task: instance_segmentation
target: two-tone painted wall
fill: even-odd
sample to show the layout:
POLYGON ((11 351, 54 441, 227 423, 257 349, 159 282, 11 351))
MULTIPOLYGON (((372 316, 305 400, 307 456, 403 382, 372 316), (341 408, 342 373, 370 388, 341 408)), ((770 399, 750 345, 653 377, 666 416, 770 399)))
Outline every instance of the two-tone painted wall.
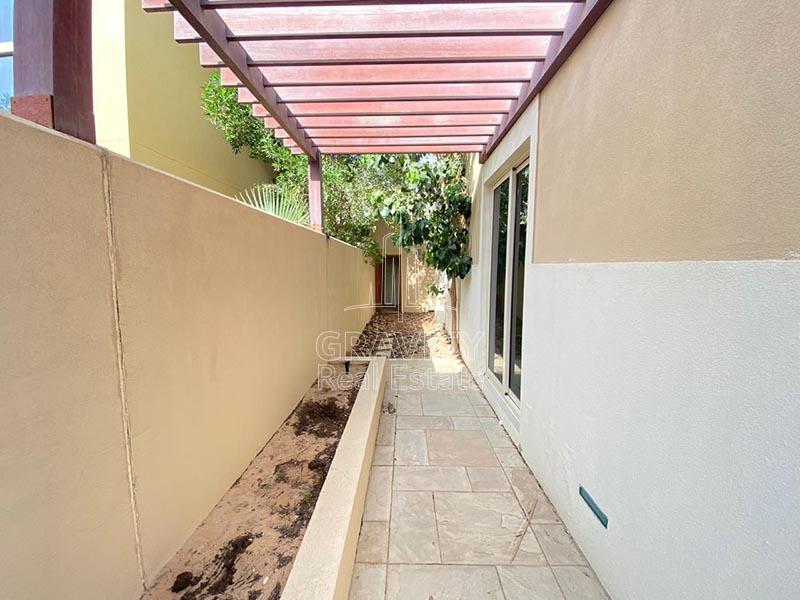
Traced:
POLYGON ((800 6, 782 2, 660 2, 653 0, 616 0, 484 165, 473 164, 475 269, 461 285, 462 353, 487 391, 486 376, 492 185, 510 168, 530 155, 532 171, 525 281, 521 407, 516 416, 498 396, 489 397, 512 430, 524 456, 613 598, 620 600, 781 600, 800 596, 800 428, 800 104, 800 6), (584 485, 610 519, 605 530, 577 493, 584 485))
POLYGON ((118 153, 229 196, 239 193, 256 182, 271 180, 271 169, 244 154, 235 155, 221 133, 204 116, 200 102, 201 88, 211 72, 199 66, 197 45, 179 45, 172 40, 173 13, 147 14, 141 9, 141 0, 104 0, 93 4, 93 58, 94 108, 98 144, 118 153))

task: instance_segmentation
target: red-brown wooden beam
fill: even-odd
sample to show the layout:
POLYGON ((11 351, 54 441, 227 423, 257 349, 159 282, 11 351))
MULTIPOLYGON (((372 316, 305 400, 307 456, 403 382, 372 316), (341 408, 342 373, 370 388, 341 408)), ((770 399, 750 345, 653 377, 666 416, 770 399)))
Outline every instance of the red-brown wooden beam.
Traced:
POLYGON ((321 158, 318 153, 313 156, 309 156, 308 163, 308 180, 309 202, 310 224, 311 228, 321 232, 323 231, 324 216, 323 207, 323 176, 321 158))
MULTIPOLYGON (((442 146, 361 146, 347 147, 343 146, 339 147, 320 147, 320 151, 324 154, 396 154, 419 153, 461 153, 482 152, 484 145, 456 145, 448 146, 444 145, 442 146)), ((292 152, 296 153, 297 149, 292 147, 292 152)))
MULTIPOLYGON (((504 99, 509 100, 518 98, 521 90, 521 83, 497 83, 465 84, 450 84, 415 84, 307 87, 303 86, 291 87, 274 87, 276 92, 284 103, 334 102, 371 101, 453 99, 475 100, 486 99, 504 99)), ((257 98, 245 88, 238 88, 238 100, 242 103, 257 103, 257 98)))
MULTIPOLYGON (((391 85, 411 83, 456 83, 511 82, 526 83, 530 81, 535 62, 455 62, 439 64, 423 63, 391 64, 312 65, 308 66, 275 66, 259 67, 263 75, 273 86, 309 86, 378 84, 391 85)), ((241 85, 237 77, 229 69, 222 67, 221 72, 221 82, 223 86, 237 87, 241 85)))
MULTIPOLYGON (((272 65, 318 65, 388 63, 446 63, 450 62, 493 61, 507 62, 544 60, 551 36, 467 36, 455 38, 441 38, 411 37, 400 40, 388 38, 263 41, 231 42, 242 46, 250 58, 250 64, 259 66, 272 65)), ((218 67, 224 65, 215 51, 205 43, 200 43, 201 65, 209 67, 218 67)))
MULTIPOLYGON (((296 104, 290 104, 286 105, 294 116, 298 118, 309 116, 355 116, 378 115, 386 116, 397 115, 474 114, 504 114, 508 112, 512 101, 508 100, 431 100, 429 101, 389 101, 367 102, 339 102, 296 104)), ((268 116, 267 111, 261 104, 253 105, 253 116, 268 116)))
MULTIPOLYGON (((270 7, 311 7, 334 6, 360 6, 406 4, 437 5, 497 4, 515 4, 519 3, 534 4, 562 3, 566 0, 201 0, 204 8, 228 9, 270 7)), ((169 0, 142 0, 142 7, 147 11, 153 12, 170 11, 174 9, 169 0)))
POLYGON ((259 100, 260 104, 295 141, 304 152, 310 156, 316 156, 317 150, 297 124, 293 116, 272 88, 267 86, 261 73, 258 69, 251 66, 249 56, 241 43, 228 41, 226 37, 226 26, 223 20, 215 10, 202 10, 200 0, 170 0, 181 14, 202 36, 207 43, 206 47, 220 59, 259 100))
POLYGON ((16 0, 14 11, 14 96, 12 100, 12 112, 19 116, 89 142, 95 143, 95 128, 93 111, 91 23, 91 3, 84 0, 16 0))
POLYGON ((561 38, 555 37, 544 62, 534 68, 534 72, 530 82, 524 87, 520 97, 513 105, 485 150, 481 153, 480 162, 484 162, 539 93, 548 83, 611 3, 613 0, 587 0, 583 3, 573 5, 568 16, 565 32, 561 38))
MULTIPOLYGON (((430 127, 453 126, 495 126, 501 123, 503 115, 499 114, 440 114, 436 115, 392 115, 318 116, 302 117, 298 119, 299 124, 304 128, 373 127, 430 127)), ((273 129, 278 126, 276 121, 270 117, 264 117, 265 127, 273 129)), ((253 106, 254 111, 263 111, 257 106, 253 106)))
MULTIPOLYGON (((438 137, 434 136, 424 137, 396 137, 392 136, 383 138, 357 137, 317 140, 318 145, 327 147, 340 146, 394 146, 398 145, 405 146, 413 145, 426 146, 433 145, 437 146, 446 145, 470 145, 474 144, 485 145, 489 136, 478 136, 438 137)), ((287 139, 283 141, 287 147, 297 146, 292 140, 287 139)))
MULTIPOLYGON (((494 126, 448 126, 436 127, 388 127, 384 128, 372 127, 359 128, 355 127, 349 128, 306 128, 306 134, 319 143, 324 143, 325 139, 353 137, 371 138, 392 137, 406 137, 410 138, 435 136, 441 137, 480 136, 490 137, 496 131, 494 126)), ((277 128, 274 133, 276 138, 285 140, 288 136, 277 128)))
MULTIPOLYGON (((505 35, 549 35, 563 31, 569 8, 568 4, 522 5, 478 4, 462 6, 424 5, 416 4, 296 8, 268 7, 226 10, 224 16, 228 29, 228 40, 308 39, 430 36, 457 36, 482 34, 505 35)), ((177 13, 174 22, 174 38, 180 42, 197 42, 201 39, 197 32, 177 13)))

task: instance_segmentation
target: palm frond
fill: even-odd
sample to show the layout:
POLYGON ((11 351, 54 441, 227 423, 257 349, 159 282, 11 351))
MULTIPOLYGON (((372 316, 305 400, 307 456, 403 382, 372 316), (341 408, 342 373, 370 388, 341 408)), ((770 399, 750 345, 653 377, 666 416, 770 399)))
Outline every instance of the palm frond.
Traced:
POLYGON ((241 202, 264 212, 307 227, 310 222, 308 201, 295 191, 273 184, 258 183, 251 188, 237 195, 236 199, 241 202))

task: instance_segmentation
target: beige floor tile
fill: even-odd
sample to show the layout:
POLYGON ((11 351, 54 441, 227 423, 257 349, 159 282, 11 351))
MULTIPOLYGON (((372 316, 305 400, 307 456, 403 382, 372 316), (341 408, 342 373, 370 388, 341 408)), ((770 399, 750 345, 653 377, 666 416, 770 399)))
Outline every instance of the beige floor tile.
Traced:
POLYGON ((427 431, 428 453, 429 465, 451 466, 498 467, 498 461, 483 431, 470 431, 427 431))
POLYGON ((529 526, 521 540, 512 561, 513 565, 522 565, 545 566, 548 564, 546 558, 538 541, 531 528, 529 526))
POLYGON ((521 467, 525 466, 525 464, 516 448, 512 447, 510 448, 495 448, 494 451, 503 467, 512 468, 521 467))
POLYGON ((385 414, 381 414, 379 424, 376 443, 379 445, 394 445, 395 418, 396 419, 395 415, 385 414))
POLYGON ((585 559, 564 527, 560 524, 533 524, 532 528, 547 559, 550 565, 568 565, 587 566, 585 559))
POLYGON ((399 430, 453 430, 453 425, 450 417, 436 416, 424 416, 398 415, 396 422, 396 428, 399 430))
POLYGON ((417 430, 401 430, 396 432, 395 437, 395 465, 428 465, 428 456, 426 440, 426 432, 417 430))
POLYGON ((438 392, 434 391, 425 394, 422 398, 422 402, 423 414, 430 416, 476 416, 475 410, 469 402, 466 395, 463 391, 438 392))
POLYGON ((389 523, 384 521, 374 522, 365 520, 362 524, 357 547, 356 562, 373 563, 386 563, 387 559, 388 547, 389 523))
POLYGON ((471 491, 469 480, 464 467, 418 466, 399 466, 395 468, 394 479, 394 490, 413 491, 471 491))
POLYGON ((383 600, 384 594, 386 579, 386 565, 368 564, 356 564, 354 568, 349 595, 349 600, 383 600))
POLYGON ((481 425, 491 445, 496 448, 513 448, 514 446, 511 440, 502 426, 495 418, 488 418, 484 417, 480 419, 481 425))
POLYGON ((467 472, 471 483, 472 491, 479 492, 493 491, 494 492, 503 492, 510 491, 511 487, 505 473, 501 467, 468 467, 467 472))
POLYGON ((516 498, 510 493, 477 493, 435 492, 434 495, 439 535, 443 562, 457 564, 510 564, 522 541, 520 537, 526 529, 525 520, 516 498))
POLYGON ((394 492, 393 499, 389 543, 389 562, 396 563, 441 563, 436 527, 436 520, 434 512, 433 496, 431 492, 406 491, 394 492))
POLYGON ((389 466, 393 465, 393 460, 394 450, 393 446, 383 445, 376 445, 374 451, 372 464, 376 466, 389 466))
POLYGON ((422 403, 422 395, 419 393, 409 393, 401 392, 396 399, 396 411, 397 415, 416 415, 420 416, 423 414, 422 403))
POLYGON ((450 418, 453 424, 453 428, 457 430, 482 430, 483 428, 479 418, 477 417, 468 417, 454 416, 450 418))
POLYGON ((392 467, 386 466, 375 466, 371 468, 366 497, 363 519, 369 521, 388 521, 389 517, 391 498, 392 467))
POLYGON ((480 417, 492 417, 497 418, 493 410, 490 406, 475 406, 474 409, 475 414, 480 417))
POLYGON ((566 600, 608 600, 608 596, 600 583, 591 569, 587 567, 552 567, 557 579, 560 584, 566 600))
POLYGON ((497 568, 506 600, 565 600, 553 573, 549 567, 519 566, 498 566, 497 568))
POLYGON ((470 386, 465 389, 465 391, 471 404, 475 407, 480 406, 489 406, 488 402, 477 387, 470 386))
POLYGON ((459 566, 447 565, 390 565, 388 570, 386 599, 397 600, 502 600, 503 596, 498 577, 494 567, 459 566))

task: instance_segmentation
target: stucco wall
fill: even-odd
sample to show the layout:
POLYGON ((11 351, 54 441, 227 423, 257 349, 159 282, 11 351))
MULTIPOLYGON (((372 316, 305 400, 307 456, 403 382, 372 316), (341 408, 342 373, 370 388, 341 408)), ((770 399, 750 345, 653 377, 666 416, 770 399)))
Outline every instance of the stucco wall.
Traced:
POLYGON ((371 314, 372 271, 358 249, 236 203, 225 197, 99 149, 8 117, 0 117, 0 175, 4 183, 0 200, 3 233, 0 275, 2 282, 0 369, 7 376, 0 397, 0 532, 0 562, 9 598, 136 598, 142 586, 137 549, 148 584, 291 411, 317 375, 316 336, 329 329, 359 331, 371 314), (128 486, 129 465, 135 486, 128 486))
POLYGON ((616 0, 484 165, 475 167, 473 180, 479 262, 461 287, 462 352, 479 381, 485 383, 491 228, 491 187, 508 168, 529 154, 532 166, 523 332, 523 377, 518 429, 501 398, 484 388, 567 525, 615 600, 780 599, 800 596, 800 578, 792 563, 800 551, 800 504, 791 491, 800 487, 800 448, 792 424, 798 421, 800 313, 796 299, 800 275, 800 131, 794 121, 799 108, 800 76, 794 57, 800 54, 800 9, 796 4, 711 1, 688 3, 616 0), (583 484, 610 518, 604 530, 577 494, 583 484), (758 42, 757 30, 769 31, 770 44, 758 42))
POLYGON ((256 182, 271 179, 271 171, 261 163, 250 159, 246 154, 234 155, 220 131, 216 130, 202 113, 200 98, 202 85, 212 72, 199 66, 197 45, 179 45, 173 39, 173 13, 147 14, 141 9, 141 0, 105 0, 93 4, 93 39, 94 99, 98 144, 141 162, 228 195, 235 195, 256 182))

